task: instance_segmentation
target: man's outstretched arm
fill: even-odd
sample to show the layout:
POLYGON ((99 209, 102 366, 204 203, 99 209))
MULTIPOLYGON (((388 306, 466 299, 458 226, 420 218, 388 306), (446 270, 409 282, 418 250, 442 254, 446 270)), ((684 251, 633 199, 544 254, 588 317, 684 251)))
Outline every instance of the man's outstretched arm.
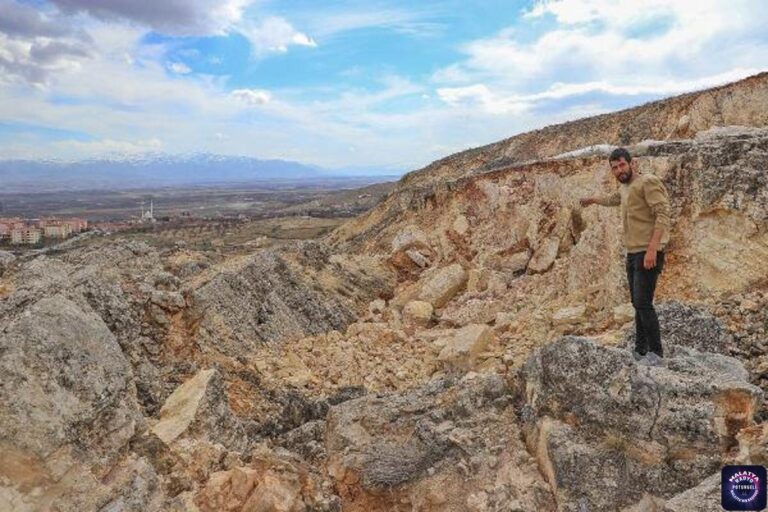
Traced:
POLYGON ((607 196, 597 197, 590 197, 581 199, 580 203, 582 207, 588 206, 592 204, 597 204, 603 206, 612 207, 619 206, 621 199, 619 191, 617 191, 612 194, 607 196))

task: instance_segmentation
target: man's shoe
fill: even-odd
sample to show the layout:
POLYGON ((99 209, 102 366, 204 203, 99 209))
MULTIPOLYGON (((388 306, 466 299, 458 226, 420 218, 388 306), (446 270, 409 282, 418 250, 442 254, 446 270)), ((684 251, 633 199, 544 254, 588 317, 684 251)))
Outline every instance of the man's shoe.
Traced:
POLYGON ((633 355, 634 360, 638 362, 642 360, 646 357, 646 354, 641 354, 636 351, 633 351, 632 355, 633 355))

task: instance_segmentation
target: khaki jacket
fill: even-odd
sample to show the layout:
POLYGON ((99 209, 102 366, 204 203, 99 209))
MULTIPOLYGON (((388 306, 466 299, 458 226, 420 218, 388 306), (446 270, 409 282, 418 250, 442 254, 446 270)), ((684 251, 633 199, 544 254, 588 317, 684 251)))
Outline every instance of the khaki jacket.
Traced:
POLYGON ((670 206, 668 194, 661 180, 653 174, 639 174, 634 177, 630 183, 620 185, 619 190, 608 196, 597 198, 596 203, 605 206, 620 206, 623 229, 624 245, 628 253, 646 251, 655 228, 662 228, 663 232, 658 249, 662 251, 669 242, 670 232, 670 206))

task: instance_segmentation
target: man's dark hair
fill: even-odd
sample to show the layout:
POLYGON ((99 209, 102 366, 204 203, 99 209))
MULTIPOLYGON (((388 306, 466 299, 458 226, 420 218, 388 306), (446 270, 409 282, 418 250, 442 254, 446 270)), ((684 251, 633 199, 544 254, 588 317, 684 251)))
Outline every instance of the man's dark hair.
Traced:
POLYGON ((631 156, 627 149, 621 147, 613 150, 609 157, 609 162, 621 160, 619 159, 623 158, 627 163, 631 162, 631 156))

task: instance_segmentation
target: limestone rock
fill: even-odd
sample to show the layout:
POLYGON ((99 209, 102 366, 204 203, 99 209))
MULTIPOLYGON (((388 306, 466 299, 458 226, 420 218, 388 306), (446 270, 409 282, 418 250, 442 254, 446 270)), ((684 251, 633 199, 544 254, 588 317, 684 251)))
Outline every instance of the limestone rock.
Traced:
POLYGON ((554 326, 569 325, 574 325, 579 324, 585 321, 586 305, 582 304, 581 305, 564 308, 557 310, 552 316, 552 322, 554 326))
POLYGON ((179 293, 170 291, 154 290, 151 295, 151 301, 152 303, 169 312, 177 312, 185 307, 185 298, 179 293))
POLYGON ((467 218, 463 215, 458 215, 455 219, 452 225, 453 230, 460 235, 465 235, 469 229, 469 224, 467 218))
POLYGON ((530 254, 527 250, 508 255, 493 255, 486 259, 485 265, 493 269, 502 272, 513 274, 524 271, 527 267, 531 258, 530 254))
POLYGON ((419 268, 427 268, 430 264, 430 260, 424 255, 420 252, 416 250, 412 249, 405 250, 405 252, 412 262, 416 264, 419 268))
POLYGON ((456 263, 439 269, 428 277, 425 282, 421 283, 420 289, 418 295, 419 300, 429 302, 435 308, 440 308, 453 298, 466 285, 467 277, 467 272, 460 264, 456 263))
POLYGON ((308 468, 295 457, 287 453, 280 454, 263 447, 254 452, 249 465, 214 473, 196 497, 195 502, 201 512, 235 511, 240 512, 304 512, 310 507, 320 511, 323 497, 317 483, 309 473, 308 468))
POLYGON ((428 302, 422 301, 410 301, 403 307, 403 321, 408 324, 425 327, 430 321, 432 317, 433 309, 432 305, 428 302))
POLYGON ((488 298, 468 297, 464 296, 461 299, 453 301, 444 308, 439 320, 442 325, 459 327, 471 324, 483 324, 492 322, 495 318, 497 313, 503 306, 502 302, 488 298))
POLYGON ((19 449, 44 459, 59 449, 73 443, 83 447, 94 457, 101 449, 108 453, 121 447, 133 433, 141 418, 135 400, 135 389, 131 371, 114 337, 98 316, 91 311, 85 311, 64 297, 58 296, 42 299, 5 323, 5 328, 0 337, 0 372, 3 376, 3 384, 0 388, 0 424, 3 438, 19 449), (111 435, 104 437, 100 429, 109 427, 111 435))
POLYGON ((386 301, 382 299, 376 299, 369 304, 368 310, 371 315, 379 315, 383 313, 386 308, 386 301))
POLYGON ((327 418, 326 448, 328 455, 328 470, 346 510, 354 512, 383 512, 395 509, 456 512, 467 510, 467 496, 484 488, 488 501, 496 503, 498 510, 546 511, 555 509, 549 493, 519 440, 513 409, 505 398, 507 387, 499 375, 477 375, 457 382, 439 379, 406 393, 363 397, 332 407, 327 418))
POLYGON ((645 490, 652 489, 661 497, 668 498, 693 486, 719 468, 724 454, 737 445, 735 434, 752 424, 756 405, 762 398, 762 391, 747 382, 747 372, 736 359, 683 347, 661 367, 637 366, 629 351, 601 346, 586 338, 564 337, 537 350, 521 370, 521 391, 528 409, 527 439, 565 510, 579 510, 580 502, 596 509, 629 505, 640 500, 645 490), (618 480, 626 469, 632 477, 618 480), (599 489, 591 484, 596 481, 603 482, 599 489))
POLYGON ((468 270, 467 291, 471 293, 475 293, 480 292, 486 289, 488 285, 488 271, 485 269, 473 269, 468 270))
MULTIPOLYGON (((3 319, 0 331, 0 463, 4 490, 0 490, 0 504, 7 500, 20 510, 44 510, 53 509, 69 512, 96 508, 127 489, 137 472, 144 474, 136 477, 147 483, 156 476, 151 468, 136 466, 137 461, 123 459, 122 452, 135 432, 143 426, 143 418, 139 412, 132 372, 115 339, 100 318, 88 308, 84 309, 59 294, 40 300, 3 319), (110 482, 99 481, 99 468, 112 467, 110 482)), ((134 502, 148 504, 152 491, 136 491, 134 502)))
POLYGON ((506 312, 502 311, 503 312, 497 312, 495 318, 495 327, 503 329, 509 326, 514 322, 515 318, 515 314, 510 312, 506 312))
POLYGON ((489 326, 482 324, 471 324, 459 329, 455 330, 449 338, 445 339, 442 350, 437 358, 449 367, 463 369, 468 369, 472 367, 476 361, 479 354, 485 350, 493 337, 493 331, 489 326))
POLYGON ((393 239, 391 245, 391 249, 393 253, 413 247, 429 247, 428 239, 425 233, 419 228, 414 226, 410 226, 397 234, 393 239))
POLYGON ((182 436, 204 439, 220 443, 233 450, 242 451, 248 446, 249 442, 241 422, 232 414, 225 394, 220 373, 213 368, 200 371, 193 377, 182 384, 170 395, 161 409, 159 422, 152 427, 152 432, 168 445, 182 436))
POLYGON ((527 268, 529 273, 543 273, 550 269, 557 257, 560 244, 559 238, 554 237, 549 237, 543 241, 539 247, 534 252, 528 264, 527 268))
MULTIPOLYGON (((678 347, 688 347, 702 351, 723 354, 729 354, 729 345, 733 342, 720 321, 704 308, 675 301, 669 301, 655 306, 659 320, 662 343, 665 350, 670 349, 670 354, 674 354, 678 347)), ((634 347, 635 341, 635 334, 634 327, 625 330, 626 347, 634 347)))
POLYGON ((304 387, 315 378, 311 371, 303 361, 297 355, 292 352, 287 352, 281 359, 281 364, 275 373, 277 377, 281 378, 286 383, 295 387, 304 387))
POLYGON ((192 295, 192 311, 195 318, 199 318, 198 342, 215 350, 231 356, 241 355, 267 341, 274 341, 284 336, 315 334, 329 330, 342 328, 354 318, 350 305, 320 288, 314 289, 309 278, 300 274, 279 255, 263 251, 245 260, 237 269, 219 273, 208 282, 195 290, 192 295))
POLYGON ((615 322, 622 324, 629 322, 634 320, 635 316, 635 312, 634 308, 631 303, 626 303, 617 306, 613 308, 613 317, 615 322))
POLYGON ((721 492, 720 488, 721 480, 721 475, 719 471, 703 480, 700 484, 673 497, 664 504, 661 512, 686 512, 694 510, 698 512, 720 512, 724 509, 720 506, 721 500, 721 492))
POLYGON ((497 296, 501 296, 507 291, 508 285, 508 274, 502 272, 498 272, 494 271, 489 274, 487 284, 487 289, 493 294, 497 296))

